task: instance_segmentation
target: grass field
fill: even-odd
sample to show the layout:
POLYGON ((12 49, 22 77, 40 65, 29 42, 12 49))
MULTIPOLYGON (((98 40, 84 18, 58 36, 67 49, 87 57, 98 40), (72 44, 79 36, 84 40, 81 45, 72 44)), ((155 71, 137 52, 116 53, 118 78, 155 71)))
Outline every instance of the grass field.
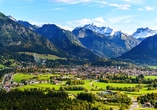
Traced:
POLYGON ((7 67, 2 64, 0 64, 0 70, 4 69, 5 68, 7 67))
POLYGON ((152 79, 157 79, 157 76, 143 76, 147 79, 149 78, 152 79))
POLYGON ((135 109, 138 110, 157 110, 154 108, 137 108, 139 109, 135 109))
POLYGON ((38 77, 38 80, 45 80, 50 79, 50 76, 61 76, 58 74, 40 74, 38 75, 30 74, 16 73, 15 75, 14 73, 13 81, 18 82, 19 82, 23 79, 29 80, 30 79, 34 77, 38 77))
POLYGON ((19 87, 14 88, 16 89, 20 89, 21 90, 35 88, 36 88, 40 89, 38 88, 43 89, 50 88, 51 90, 54 86, 55 90, 60 90, 58 89, 62 86, 60 85, 56 85, 48 83, 43 83, 41 84, 32 84, 19 87))
POLYGON ((19 82, 23 79, 29 80, 31 78, 35 77, 35 75, 28 74, 16 73, 15 75, 14 73, 13 81, 18 82, 19 82))
POLYGON ((64 59, 66 58, 62 58, 54 55, 48 54, 40 54, 28 52, 18 52, 21 54, 26 53, 24 54, 31 55, 33 56, 34 54, 40 58, 43 59, 55 60, 58 59, 64 59))
MULTIPOLYGON (((145 79, 149 79, 147 78, 153 79, 157 79, 157 76, 152 76, 154 75, 150 76, 144 76, 145 79)), ((136 76, 132 76, 132 78, 136 78, 136 76)))
POLYGON ((152 69, 157 69, 157 66, 147 66, 152 69))
MULTIPOLYGON (((107 86, 110 85, 108 86, 119 87, 133 87, 139 84, 126 83, 111 83, 97 82, 92 83, 95 85, 93 86, 97 86, 102 88, 106 88, 106 86, 107 86)), ((144 84, 140 84, 144 86, 146 85, 144 84)))

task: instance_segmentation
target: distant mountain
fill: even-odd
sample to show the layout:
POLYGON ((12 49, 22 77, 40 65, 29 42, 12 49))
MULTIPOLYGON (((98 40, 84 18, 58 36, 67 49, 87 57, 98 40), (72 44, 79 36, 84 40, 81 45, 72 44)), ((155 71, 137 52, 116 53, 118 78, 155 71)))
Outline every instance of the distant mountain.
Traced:
POLYGON ((88 24, 83 27, 78 27, 73 30, 73 32, 78 38, 82 43, 87 48, 94 52, 98 55, 102 57, 117 57, 128 51, 135 46, 139 44, 139 41, 131 36, 127 35, 128 34, 123 33, 120 31, 115 31, 112 29, 108 27, 98 27, 92 24, 88 24))
POLYGON ((130 60, 144 64, 144 63, 147 64, 157 64, 157 33, 156 35, 149 37, 145 39, 138 45, 132 49, 128 52, 124 54, 119 58, 124 59, 130 60))
POLYGON ((38 27, 38 26, 30 24, 29 22, 20 20, 16 20, 15 18, 10 15, 6 17, 8 17, 8 18, 14 21, 23 26, 32 30, 36 30, 38 27))
POLYGON ((60 52, 49 40, 38 34, 37 34, 31 30, 25 27, 24 27, 16 22, 16 21, 11 19, 4 15, 5 14, 0 13, 0 43, 1 49, 5 50, 7 52, 14 52, 12 53, 19 52, 33 52, 45 54, 59 54, 60 52))
POLYGON ((114 35, 115 31, 109 27, 97 27, 96 25, 92 24, 88 24, 83 27, 83 28, 91 30, 97 33, 102 34, 106 36, 110 36, 114 35))
POLYGON ((46 37, 47 38, 59 48, 71 55, 75 57, 80 58, 95 59, 99 57, 93 53, 89 50, 85 48, 82 44, 72 32, 62 29, 59 27, 53 24, 46 24, 44 25, 40 28, 37 29, 36 32, 46 37))
POLYGON ((30 24, 30 23, 26 21, 18 20, 17 23, 21 24, 23 26, 28 28, 32 30, 37 30, 35 29, 40 28, 38 26, 30 24))
POLYGON ((137 39, 141 39, 142 40, 148 37, 153 36, 156 34, 157 34, 157 30, 153 30, 148 28, 148 27, 144 28, 139 28, 136 30, 137 31, 133 33, 132 36, 137 39))
POLYGON ((8 17, 8 18, 16 22, 17 20, 15 18, 10 15, 6 17, 8 17))

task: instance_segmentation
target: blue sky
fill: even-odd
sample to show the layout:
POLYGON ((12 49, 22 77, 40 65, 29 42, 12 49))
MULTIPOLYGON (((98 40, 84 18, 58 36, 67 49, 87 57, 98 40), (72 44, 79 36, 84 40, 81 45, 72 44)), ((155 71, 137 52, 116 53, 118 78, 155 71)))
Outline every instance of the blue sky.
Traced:
POLYGON ((18 20, 20 20, 29 21, 30 23, 39 25, 48 23, 51 24, 55 24, 64 28, 68 29, 72 29, 79 26, 84 26, 85 24, 89 24, 93 23, 98 26, 110 27, 116 30, 120 30, 129 34, 132 34, 137 28, 144 27, 148 27, 152 29, 157 30, 157 1, 155 0, 0 0, 0 11, 6 15, 11 15, 18 20))

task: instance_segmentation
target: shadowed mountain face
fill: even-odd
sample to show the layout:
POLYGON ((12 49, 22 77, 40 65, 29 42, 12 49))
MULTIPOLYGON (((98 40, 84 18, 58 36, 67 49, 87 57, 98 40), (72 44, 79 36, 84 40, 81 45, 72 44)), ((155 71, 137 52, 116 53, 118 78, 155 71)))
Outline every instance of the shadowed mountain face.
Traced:
POLYGON ((96 59, 99 57, 93 53, 89 50, 85 48, 82 44, 72 32, 62 29, 55 25, 51 24, 46 24, 48 25, 43 25, 42 27, 37 29, 36 32, 46 37, 47 38, 59 48, 63 50, 65 52, 75 57, 79 58, 96 59))
POLYGON ((115 31, 112 29, 108 27, 98 27, 94 25, 86 25, 83 27, 75 28, 73 31, 73 32, 78 38, 85 47, 94 52, 98 55, 102 57, 117 57, 128 51, 138 44, 139 42, 139 41, 131 36, 128 35, 123 33, 120 31, 115 31))
POLYGON ((124 54, 119 58, 123 59, 127 59, 132 60, 136 62, 143 63, 154 64, 152 63, 157 64, 157 35, 153 35, 155 36, 149 37, 144 40, 137 46, 133 48, 133 49, 128 52, 124 54))
POLYGON ((58 54, 59 52, 57 48, 47 39, 27 28, 26 28, 12 20, 5 16, 4 14, 0 13, 0 46, 5 50, 12 52, 34 52, 46 54, 50 53, 51 54, 58 54))

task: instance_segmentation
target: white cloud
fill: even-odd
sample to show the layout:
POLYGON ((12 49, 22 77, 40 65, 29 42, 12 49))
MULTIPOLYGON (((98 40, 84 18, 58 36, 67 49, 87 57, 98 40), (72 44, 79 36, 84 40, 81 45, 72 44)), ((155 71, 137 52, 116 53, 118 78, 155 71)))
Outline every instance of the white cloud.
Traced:
POLYGON ((123 1, 130 2, 134 0, 132 0, 125 0, 123 1))
POLYGON ((70 4, 74 4, 81 3, 90 2, 92 0, 51 0, 49 1, 60 2, 70 4))
POLYGON ((104 5, 109 4, 108 2, 104 1, 97 1, 95 0, 94 2, 102 4, 106 4, 104 5))
POLYGON ((123 1, 131 4, 140 4, 140 5, 144 3, 144 0, 125 0, 123 1))
POLYGON ((94 21, 102 23, 106 23, 104 19, 102 17, 98 17, 93 20, 94 21))
POLYGON ((143 11, 145 9, 141 8, 138 8, 139 11, 143 11))
POLYGON ((86 18, 78 20, 71 21, 66 24, 71 25, 73 25, 74 24, 78 26, 82 26, 88 24, 92 24, 92 23, 98 26, 104 26, 106 24, 105 20, 101 17, 96 17, 98 18, 90 19, 86 18))
POLYGON ((65 26, 58 24, 56 24, 56 25, 65 30, 73 31, 72 30, 74 29, 68 26, 65 26))
POLYGON ((128 16, 122 16, 111 18, 108 19, 109 23, 113 24, 123 22, 127 23, 125 22, 131 22, 131 18, 135 17, 133 16, 135 15, 130 15, 128 16))
POLYGON ((154 11, 155 9, 155 7, 147 6, 145 6, 145 9, 148 11, 154 11))
POLYGON ((132 21, 130 20, 125 20, 124 23, 130 23, 132 21))
POLYGON ((157 17, 156 19, 153 21, 157 21, 157 17))
POLYGON ((46 22, 40 22, 32 20, 28 20, 28 22, 34 25, 36 25, 40 27, 45 24, 50 24, 46 22))
POLYGON ((57 11, 64 11, 66 9, 60 8, 59 7, 57 8, 52 9, 52 10, 57 11))
POLYGON ((130 7, 132 7, 128 4, 109 4, 109 6, 113 6, 119 8, 117 9, 125 10, 129 10, 130 7))

